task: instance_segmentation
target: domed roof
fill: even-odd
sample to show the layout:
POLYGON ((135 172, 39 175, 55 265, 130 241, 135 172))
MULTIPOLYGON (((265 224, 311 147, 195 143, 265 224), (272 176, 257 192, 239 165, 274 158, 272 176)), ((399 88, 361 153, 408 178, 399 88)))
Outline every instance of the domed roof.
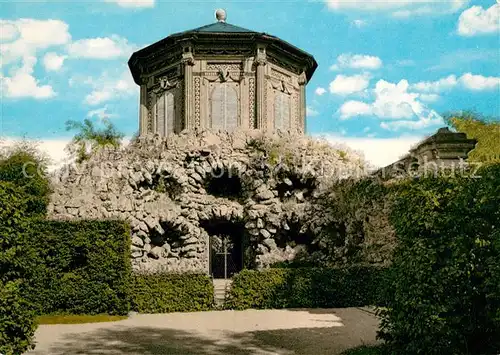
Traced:
POLYGON ((216 48, 218 44, 225 45, 229 43, 250 46, 256 42, 263 43, 298 63, 305 69, 308 81, 312 76, 317 67, 317 63, 312 55, 277 37, 261 32, 257 32, 227 23, 225 11, 220 9, 216 11, 217 22, 193 29, 173 34, 134 53, 129 60, 129 65, 135 82, 140 85, 140 74, 152 57, 157 58, 164 53, 171 52, 176 47, 188 42, 195 46, 202 43, 205 45, 212 44, 216 48))

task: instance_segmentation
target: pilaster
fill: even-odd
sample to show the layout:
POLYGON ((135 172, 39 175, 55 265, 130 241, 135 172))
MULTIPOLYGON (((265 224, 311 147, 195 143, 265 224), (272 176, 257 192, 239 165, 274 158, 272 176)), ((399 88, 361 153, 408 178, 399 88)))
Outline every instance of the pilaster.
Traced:
POLYGON ((305 72, 302 72, 299 77, 298 79, 299 89, 299 98, 300 112, 300 116, 299 120, 300 120, 301 127, 297 127, 295 128, 305 134, 306 132, 306 114, 307 110, 306 101, 306 92, 307 78, 305 72))
POLYGON ((193 71, 193 67, 195 63, 190 47, 188 52, 184 52, 182 62, 184 69, 184 116, 184 129, 191 130, 194 128, 194 88, 193 71))
POLYGON ((139 135, 142 136, 147 134, 148 120, 148 110, 147 103, 148 105, 147 91, 147 87, 145 83, 143 83, 140 87, 140 109, 139 130, 139 135))
POLYGON ((266 82, 265 73, 267 62, 266 54, 266 50, 264 46, 257 46, 257 53, 255 62, 256 66, 256 117, 257 129, 266 130, 266 109, 267 111, 266 103, 266 82))

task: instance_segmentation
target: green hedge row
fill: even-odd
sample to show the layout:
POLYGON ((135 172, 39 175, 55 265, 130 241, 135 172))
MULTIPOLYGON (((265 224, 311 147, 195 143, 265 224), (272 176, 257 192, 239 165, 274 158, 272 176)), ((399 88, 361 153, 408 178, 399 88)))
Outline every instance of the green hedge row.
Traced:
POLYGON ((130 233, 128 224, 120 221, 58 221, 36 220, 30 223, 28 247, 34 249, 37 263, 22 288, 24 297, 35 305, 38 314, 64 313, 73 314, 127 314, 129 310, 129 289, 131 269, 130 260, 130 233))
POLYGON ((385 297, 388 309, 382 313, 382 336, 393 354, 498 354, 500 350, 500 164, 478 171, 479 178, 455 178, 445 177, 416 179, 399 186, 391 219, 397 233, 399 243, 395 253, 385 297))
POLYGON ((132 293, 131 306, 133 310, 142 313, 192 312, 193 311, 206 311, 212 308, 214 297, 214 292, 212 280, 207 275, 197 274, 178 274, 158 273, 156 274, 134 274, 132 281, 132 293))
POLYGON ((262 309, 273 308, 319 308, 350 307, 380 304, 386 270, 381 268, 369 267, 355 267, 346 269, 302 268, 277 268, 260 271, 252 270, 244 270, 234 277, 226 307, 237 310, 252 308, 262 309))
POLYGON ((35 328, 35 315, 29 304, 21 296, 19 289, 30 271, 30 267, 26 261, 34 260, 34 254, 24 246, 29 237, 24 231, 29 223, 27 212, 30 208, 23 189, 8 182, 0 182, 0 354, 12 355, 23 353, 32 347, 35 328))

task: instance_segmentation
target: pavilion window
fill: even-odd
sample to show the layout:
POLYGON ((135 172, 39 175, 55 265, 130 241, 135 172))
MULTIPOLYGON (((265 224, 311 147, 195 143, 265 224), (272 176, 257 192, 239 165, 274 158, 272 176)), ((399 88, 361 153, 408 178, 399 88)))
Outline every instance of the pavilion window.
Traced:
POLYGON ((290 104, 291 98, 290 100, 290 95, 284 92, 276 92, 274 103, 274 129, 282 131, 290 131, 290 117, 291 113, 290 104))
POLYGON ((175 105, 174 94, 171 92, 166 92, 158 98, 156 105, 156 133, 162 136, 166 136, 170 134, 174 133, 175 109, 175 105))
POLYGON ((216 85, 211 94, 211 129, 216 130, 233 131, 237 128, 238 122, 238 95, 235 87, 226 83, 221 83, 216 85))

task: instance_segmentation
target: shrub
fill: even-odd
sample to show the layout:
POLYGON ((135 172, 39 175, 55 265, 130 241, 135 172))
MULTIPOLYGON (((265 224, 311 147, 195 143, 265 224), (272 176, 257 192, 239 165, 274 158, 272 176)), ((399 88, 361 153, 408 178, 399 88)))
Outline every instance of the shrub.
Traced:
POLYGON ((29 244, 35 248, 38 263, 23 290, 25 297, 36 305, 38 314, 51 314, 55 313, 72 314, 127 314, 129 309, 130 263, 130 238, 128 225, 119 221, 84 221, 64 222, 43 220, 31 222, 29 244))
POLYGON ((199 274, 182 274, 160 273, 155 273, 151 274, 137 274, 133 275, 132 288, 132 295, 131 306, 134 311, 145 313, 189 312, 196 311, 206 311, 212 308, 214 297, 213 283, 207 275, 199 274))
POLYGON ((0 182, 0 281, 6 282, 24 278, 36 264, 33 250, 27 243, 28 237, 27 231, 29 227, 31 215, 29 213, 30 207, 28 202, 29 198, 22 189, 8 182, 0 182))
POLYGON ((16 146, 8 151, 4 157, 0 161, 0 181, 9 182, 20 188, 27 194, 25 198, 29 208, 28 213, 45 215, 51 189, 47 174, 47 160, 39 153, 35 147, 26 143, 16 146))
POLYGON ((326 308, 363 306, 376 304, 380 302, 380 292, 384 277, 385 269, 370 267, 354 267, 347 269, 295 268, 277 268, 260 271, 252 270, 244 270, 234 277, 226 307, 234 309, 242 309, 255 308, 259 309, 274 308, 326 308))
POLYGON ((453 178, 423 178, 406 184, 399 189, 392 217, 399 241, 395 255, 386 295, 388 309, 382 312, 381 337, 387 341, 393 353, 414 354, 497 354, 500 346, 500 164, 480 172, 482 179, 453 178))
POLYGON ((21 354, 30 349, 34 348, 33 342, 33 338, 36 328, 34 313, 30 308, 30 305, 20 296, 18 288, 20 282, 12 282, 10 281, 5 284, 0 281, 0 354, 9 355, 14 355, 21 354))
POLYGON ((316 213, 313 213, 310 222, 316 235, 314 244, 318 247, 317 251, 312 253, 310 259, 316 261, 316 266, 327 267, 349 267, 355 265, 374 265, 388 267, 396 244, 395 232, 388 218, 391 210, 393 186, 388 186, 375 178, 365 178, 363 179, 347 179, 334 184, 320 197, 315 202, 316 213))
POLYGON ((28 216, 26 212, 28 208, 26 196, 21 189, 10 183, 0 182, 0 354, 19 354, 32 347, 32 340, 35 329, 35 319, 30 304, 20 297, 19 287, 29 272, 34 260, 32 250, 23 246, 26 236, 23 232, 28 224, 27 220, 28 216))

